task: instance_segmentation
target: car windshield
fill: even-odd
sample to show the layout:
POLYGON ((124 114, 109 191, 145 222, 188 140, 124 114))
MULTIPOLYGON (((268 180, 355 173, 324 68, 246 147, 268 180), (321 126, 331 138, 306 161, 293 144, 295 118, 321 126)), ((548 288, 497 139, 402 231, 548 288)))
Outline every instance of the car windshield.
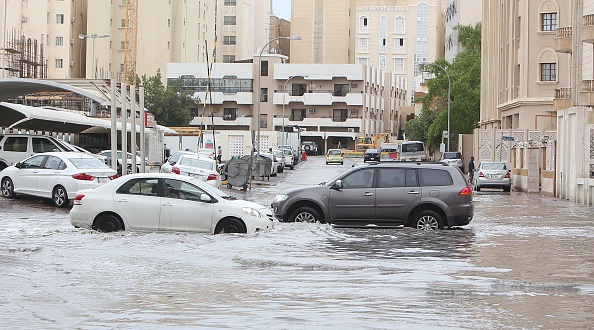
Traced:
POLYGON ((443 159, 459 159, 461 158, 458 152, 445 152, 444 155, 443 159))
POLYGON ((76 168, 81 169, 109 169, 109 167, 103 162, 97 158, 92 157, 94 158, 68 158, 76 168))
POLYGON ((206 159, 201 158, 191 155, 193 156, 184 156, 180 159, 179 164, 180 165, 195 167, 208 170, 213 170, 213 162, 206 159))
POLYGON ((341 151, 340 150, 332 149, 334 150, 329 150, 329 154, 332 155, 340 155, 341 153, 341 151))
POLYGON ((206 190, 212 194, 219 196, 224 199, 232 200, 237 198, 232 196, 231 196, 209 184, 204 183, 204 182, 197 178, 191 178, 191 180, 199 183, 195 183, 198 187, 204 190, 206 190))
POLYGON ((481 167, 485 170, 506 170, 506 166, 505 163, 483 163, 481 167))

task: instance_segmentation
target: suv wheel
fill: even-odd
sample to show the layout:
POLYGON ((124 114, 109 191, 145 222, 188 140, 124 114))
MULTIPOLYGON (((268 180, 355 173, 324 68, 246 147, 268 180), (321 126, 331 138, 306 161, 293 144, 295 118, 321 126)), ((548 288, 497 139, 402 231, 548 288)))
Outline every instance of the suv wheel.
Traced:
POLYGON ((305 207, 300 207, 293 211, 289 217, 289 222, 321 222, 321 216, 313 208, 303 206, 305 207))
POLYGON ((1 190, 3 197, 8 198, 14 198, 15 194, 14 191, 14 187, 13 183, 10 178, 7 177, 1 180, 1 190))
POLYGON ((418 213, 414 216, 412 224, 414 228, 421 230, 429 230, 444 229, 444 224, 443 220, 439 214, 433 211, 429 210, 425 210, 418 213))

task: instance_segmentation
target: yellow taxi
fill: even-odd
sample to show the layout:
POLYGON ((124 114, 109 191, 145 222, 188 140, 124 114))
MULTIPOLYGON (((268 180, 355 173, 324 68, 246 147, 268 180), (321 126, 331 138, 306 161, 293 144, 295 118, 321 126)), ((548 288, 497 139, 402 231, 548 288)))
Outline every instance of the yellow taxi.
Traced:
POLYGON ((326 164, 334 163, 338 163, 343 164, 344 159, 343 157, 343 153, 341 149, 328 149, 326 153, 326 164))

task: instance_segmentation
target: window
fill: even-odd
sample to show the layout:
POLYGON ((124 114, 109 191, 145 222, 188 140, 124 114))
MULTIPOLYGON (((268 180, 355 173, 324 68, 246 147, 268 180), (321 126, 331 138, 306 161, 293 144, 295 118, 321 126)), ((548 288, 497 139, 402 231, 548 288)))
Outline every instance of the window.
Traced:
POLYGON ((357 60, 358 64, 367 65, 368 63, 368 58, 358 58, 357 60))
POLYGON ((237 116, 237 108, 224 108, 223 111, 223 120, 236 120, 237 116))
POLYGON ((405 63, 404 58, 394 58, 394 73, 404 73, 405 69, 405 63))
POLYGON ((36 169, 41 167, 41 164, 46 157, 45 155, 39 155, 41 156, 36 156, 22 162, 22 164, 21 168, 26 169, 36 169))
POLYGON ((59 158, 54 156, 48 156, 48 157, 43 167, 44 169, 57 170, 62 170, 66 167, 65 166, 64 162, 59 158))
POLYGON ((386 69, 386 56, 382 55, 379 58, 379 66, 382 71, 385 71, 386 69))
POLYGON ((368 52, 368 38, 359 38, 358 45, 358 52, 368 52))
POLYGON ((541 68, 540 67, 541 74, 541 81, 556 81, 556 63, 542 63, 540 64, 541 68))
POLYGON ((130 194, 135 195, 154 196, 158 196, 158 178, 140 178, 138 179, 133 179, 128 181, 118 188, 116 191, 117 194, 130 194))
POLYGON ((224 36, 223 39, 223 44, 226 45, 236 45, 236 36, 224 36))
POLYGON ((233 63, 235 60, 235 55, 223 55, 223 63, 233 63))
POLYGON ((236 16, 224 16, 224 25, 236 25, 236 16))
POLYGON ((224 0, 224 5, 227 6, 236 6, 236 0, 224 0))
POLYGON ((32 144, 33 152, 36 153, 49 152, 56 151, 60 151, 59 147, 49 140, 45 138, 34 138, 36 137, 32 138, 32 144))
POLYGON ((260 98, 260 102, 268 102, 268 88, 261 88, 260 98))
POLYGON ((542 26, 542 31, 556 31, 557 27, 557 13, 543 13, 541 14, 542 26))
POLYGON ((395 33, 401 34, 405 33, 405 19, 401 16, 400 16, 395 19, 395 33))
POLYGON ((346 96, 349 91, 349 85, 347 84, 334 84, 334 87, 333 96, 346 96))
POLYGON ((334 109, 333 112, 333 121, 336 122, 345 122, 348 118, 348 109, 334 109))
MULTIPOLYGON (((378 175, 378 183, 377 187, 380 188, 403 187, 407 186, 406 185, 406 169, 396 168, 380 168, 378 175)), ((413 170, 409 169, 409 171, 415 171, 413 170)))
POLYGON ((120 44, 120 49, 123 50, 125 49, 125 41, 121 41, 120 44))
POLYGON ((63 37, 56 37, 55 40, 55 45, 58 46, 62 46, 63 44, 63 37))
POLYGON ((292 109, 291 112, 291 116, 290 120, 297 121, 302 121, 305 117, 306 119, 306 109, 292 109))
POLYGON ((307 90, 307 85, 305 84, 293 83, 292 85, 292 89, 291 96, 303 96, 307 90))
POLYGON ((425 169, 418 169, 419 179, 421 186, 446 186, 453 185, 453 181, 449 172, 445 170, 425 169))
POLYGON ((268 76, 268 61, 261 61, 261 67, 260 72, 261 70, 261 76, 268 76))
POLYGON ((55 59, 55 68, 63 68, 63 59, 55 59))
POLYGON ((368 32, 368 18, 363 16, 359 18, 359 32, 366 33, 368 32))
POLYGON ((267 128, 267 114, 261 114, 260 117, 260 128, 267 128))
POLYGON ((374 168, 369 169, 365 169, 354 172, 348 175, 342 179, 342 184, 344 189, 369 188, 373 187, 374 168))
POLYGON ((397 53, 402 53, 405 51, 404 47, 405 39, 403 38, 395 38, 393 39, 394 43, 394 52, 397 53))
POLYGON ((194 201, 201 201, 200 196, 206 192, 203 190, 189 183, 177 180, 167 179, 165 186, 165 198, 171 198, 180 199, 194 201))
POLYGON ((120 27, 123 28, 127 27, 126 26, 126 21, 125 19, 121 19, 120 23, 120 27))
POLYGON ((56 23, 59 24, 64 24, 64 15, 62 14, 56 14, 56 23))
POLYGON ((27 152, 28 137, 7 137, 5 142, 3 151, 23 152, 27 152))

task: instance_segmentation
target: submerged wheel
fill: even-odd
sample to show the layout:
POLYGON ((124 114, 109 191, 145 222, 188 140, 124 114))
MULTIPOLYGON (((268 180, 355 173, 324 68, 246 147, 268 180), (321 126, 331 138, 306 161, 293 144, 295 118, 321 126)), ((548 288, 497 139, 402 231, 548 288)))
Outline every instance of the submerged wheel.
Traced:
POLYGON ((229 233, 247 233, 247 229, 241 221, 237 219, 229 218, 231 219, 225 219, 219 222, 216 227, 214 233, 216 234, 229 233))
POLYGON ((14 186, 12 180, 7 177, 2 179, 1 184, 1 188, 2 196, 6 198, 14 198, 15 195, 14 190, 14 186))
POLYGON ((429 210, 418 212, 415 216, 412 223, 414 228, 421 230, 429 230, 444 229, 444 223, 442 217, 437 213, 433 211, 429 210))
POLYGON ((124 228, 123 224, 120 218, 116 215, 111 213, 106 213, 108 214, 103 214, 97 217, 93 224, 92 229, 103 232, 111 232, 123 230, 124 228))
POLYGON ((68 206, 70 201, 69 202, 68 195, 66 191, 66 190, 63 186, 57 185, 54 189, 52 193, 52 200, 55 206, 63 208, 68 206))
POLYGON ((289 217, 289 222, 309 222, 313 223, 322 221, 321 217, 317 211, 310 207, 303 206, 298 208, 294 211, 293 211, 289 217))

